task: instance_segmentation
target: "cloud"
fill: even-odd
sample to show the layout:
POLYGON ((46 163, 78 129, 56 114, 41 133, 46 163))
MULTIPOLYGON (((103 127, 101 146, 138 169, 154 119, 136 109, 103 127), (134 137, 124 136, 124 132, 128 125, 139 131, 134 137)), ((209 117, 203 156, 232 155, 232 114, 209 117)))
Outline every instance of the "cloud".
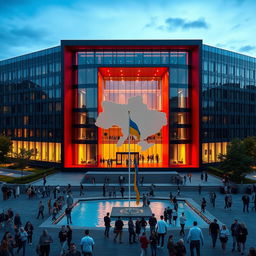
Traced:
POLYGON ((195 29, 207 29, 209 26, 205 20, 204 18, 200 18, 196 20, 192 21, 187 21, 186 19, 180 18, 169 18, 165 20, 166 26, 167 24, 167 29, 171 31, 180 28, 184 30, 195 29))
POLYGON ((241 47, 240 46, 239 51, 244 52, 250 52, 256 49, 256 46, 250 45, 246 45, 241 47))

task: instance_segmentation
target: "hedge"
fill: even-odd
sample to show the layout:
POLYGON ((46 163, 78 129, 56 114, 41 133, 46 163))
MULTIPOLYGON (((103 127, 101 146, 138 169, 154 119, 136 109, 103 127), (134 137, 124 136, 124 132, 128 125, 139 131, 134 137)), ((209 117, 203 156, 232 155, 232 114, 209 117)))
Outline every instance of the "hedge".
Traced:
POLYGON ((49 169, 41 170, 34 170, 34 173, 23 177, 12 177, 0 175, 0 181, 7 182, 5 183, 23 184, 30 183, 37 180, 41 178, 45 175, 47 175, 46 176, 57 172, 58 171, 54 168, 47 168, 49 169))

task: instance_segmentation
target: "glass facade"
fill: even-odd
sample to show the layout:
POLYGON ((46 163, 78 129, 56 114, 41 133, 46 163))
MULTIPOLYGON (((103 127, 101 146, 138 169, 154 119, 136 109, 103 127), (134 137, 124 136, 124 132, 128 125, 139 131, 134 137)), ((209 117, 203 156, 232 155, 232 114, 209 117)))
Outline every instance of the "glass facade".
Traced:
POLYGON ((128 140, 124 141, 123 147, 117 147, 116 143, 121 138, 121 128, 113 127, 109 129, 100 129, 94 125, 97 115, 102 111, 101 106, 102 101, 109 101, 120 104, 127 104, 129 98, 140 95, 149 109, 166 112, 169 124, 166 131, 150 136, 147 140, 156 144, 142 153, 135 139, 131 136, 131 150, 134 154, 138 154, 138 161, 141 166, 152 166, 167 167, 171 165, 191 165, 191 156, 189 152, 191 147, 191 113, 190 90, 191 86, 190 75, 190 51, 172 50, 159 51, 149 50, 88 50, 83 51, 73 52, 72 91, 73 98, 72 123, 72 144, 74 155, 72 162, 73 166, 89 164, 104 167, 108 159, 112 160, 114 166, 126 166, 128 150, 128 140), (165 144, 163 137, 169 140, 165 144))
MULTIPOLYGON (((32 160, 61 163, 62 123, 62 114, 61 71, 61 50, 59 46, 49 49, 18 57, 6 60, 0 62, 0 132, 12 138, 13 146, 12 151, 18 153, 21 148, 34 149, 37 154, 32 160)), ((11 156, 15 155, 12 153, 11 156)))
POLYGON ((227 141, 228 142, 235 138, 243 138, 256 135, 256 83, 256 59, 251 57, 205 45, 203 45, 202 81, 202 118, 201 122, 202 130, 202 159, 204 163, 214 162, 218 161, 217 156, 220 153, 226 152, 227 141))
MULTIPOLYGON (((0 61, 0 133, 9 136, 13 142, 12 156, 21 148, 34 149, 37 154, 32 161, 49 162, 59 164, 64 162, 63 151, 65 138, 63 120, 65 116, 65 93, 71 95, 69 99, 72 103, 70 109, 69 128, 72 157, 70 165, 80 167, 88 166, 97 167, 106 167, 106 159, 113 159, 113 164, 120 167, 125 166, 127 158, 127 139, 119 149, 115 144, 122 135, 120 128, 100 129, 94 125, 97 117, 102 110, 101 102, 105 100, 120 104, 127 104, 129 97, 140 96, 149 109, 166 112, 168 119, 168 125, 155 135, 150 136, 147 140, 156 144, 143 153, 140 149, 135 138, 131 137, 133 158, 137 157, 141 167, 189 167, 193 165, 194 153, 195 130, 200 130, 201 152, 200 158, 203 164, 217 162, 219 153, 225 153, 227 145, 233 138, 243 138, 256 135, 256 59, 251 57, 206 45, 202 45, 202 53, 197 67, 192 59, 193 49, 181 46, 177 47, 155 47, 149 43, 148 47, 138 47, 134 49, 127 47, 92 47, 84 50, 83 46, 71 51, 72 58, 66 70, 64 54, 60 46, 6 60, 0 61), (201 86, 199 94, 201 98, 200 109, 195 107, 195 97, 197 93, 194 89, 195 80, 191 77, 197 68, 201 70, 201 86), (71 72, 71 91, 66 90, 63 78, 69 68, 71 72), (194 112, 200 112, 200 124, 196 124, 194 112)), ((181 40, 177 45, 183 45, 181 40)))

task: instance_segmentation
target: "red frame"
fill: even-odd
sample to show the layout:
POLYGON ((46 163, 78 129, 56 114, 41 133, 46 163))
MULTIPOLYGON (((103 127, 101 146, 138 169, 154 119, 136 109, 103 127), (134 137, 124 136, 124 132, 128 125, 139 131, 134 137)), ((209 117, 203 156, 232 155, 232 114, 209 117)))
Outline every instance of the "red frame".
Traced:
MULTIPOLYGON (((74 53, 83 50, 111 49, 120 50, 137 50, 141 49, 146 50, 146 49, 153 50, 189 50, 191 53, 191 66, 190 79, 192 86, 190 99, 191 103, 192 137, 191 135, 192 141, 190 150, 191 158, 191 164, 178 166, 176 165, 169 165, 169 167, 177 168, 199 168, 200 166, 200 90, 200 45, 156 45, 152 46, 148 45, 132 45, 128 46, 116 45, 105 45, 101 46, 95 45, 90 46, 88 45, 63 45, 63 69, 64 97, 63 103, 64 109, 64 118, 63 125, 64 129, 63 162, 63 168, 83 168, 84 166, 73 165, 73 158, 76 154, 76 146, 75 149, 75 154, 73 154, 72 137, 72 109, 74 105, 74 100, 72 97, 72 86, 75 82, 72 78, 72 61, 74 53)), ((166 141, 166 144, 169 148, 169 141, 166 141)), ((164 156, 169 158, 169 154, 164 156)), ((98 112, 102 111, 99 107, 98 112)), ((98 138, 98 139, 100 143, 100 138, 98 138)), ((165 94, 166 98, 167 94, 165 94)))

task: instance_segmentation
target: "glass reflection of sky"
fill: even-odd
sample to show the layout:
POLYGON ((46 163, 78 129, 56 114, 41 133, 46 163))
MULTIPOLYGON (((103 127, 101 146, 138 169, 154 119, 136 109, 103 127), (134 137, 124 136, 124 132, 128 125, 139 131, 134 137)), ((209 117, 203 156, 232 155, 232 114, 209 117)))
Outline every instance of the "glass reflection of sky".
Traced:
MULTIPOLYGON (((104 223, 103 219, 107 212, 111 212, 112 207, 128 207, 128 200, 114 200, 102 201, 96 200, 94 201, 80 201, 72 211, 72 218, 73 226, 88 227, 104 227, 104 223)), ((177 227, 179 227, 179 217, 183 211, 187 219, 186 227, 191 227, 195 219, 198 223, 198 226, 204 228, 208 227, 208 224, 204 222, 204 220, 199 216, 187 205, 181 201, 179 204, 178 214, 177 227)), ((150 208, 157 218, 158 220, 163 213, 165 208, 168 207, 173 208, 173 204, 166 200, 158 201, 152 200, 150 204, 150 208)), ((57 225, 63 225, 67 224, 65 216, 57 225)), ((134 200, 131 201, 131 206, 137 207, 134 200)), ((126 228, 127 226, 127 221, 124 221, 126 228)), ((114 225, 114 219, 112 225, 114 225)), ((169 225, 172 227, 174 225, 169 225)))

